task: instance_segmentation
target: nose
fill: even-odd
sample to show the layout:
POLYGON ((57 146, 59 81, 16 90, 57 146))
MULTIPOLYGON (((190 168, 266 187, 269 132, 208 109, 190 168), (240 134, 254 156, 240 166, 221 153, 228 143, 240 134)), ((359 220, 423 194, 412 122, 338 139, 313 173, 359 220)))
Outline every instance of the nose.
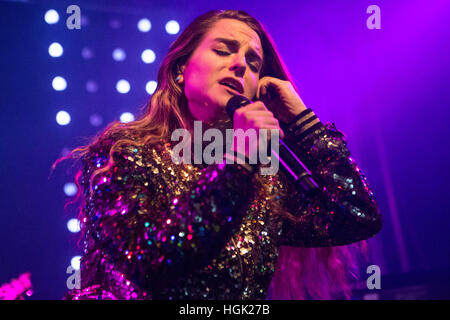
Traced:
POLYGON ((232 64, 230 68, 231 71, 234 71, 237 77, 243 77, 245 73, 246 69, 246 61, 245 56, 241 55, 243 54, 236 53, 232 62, 232 64))

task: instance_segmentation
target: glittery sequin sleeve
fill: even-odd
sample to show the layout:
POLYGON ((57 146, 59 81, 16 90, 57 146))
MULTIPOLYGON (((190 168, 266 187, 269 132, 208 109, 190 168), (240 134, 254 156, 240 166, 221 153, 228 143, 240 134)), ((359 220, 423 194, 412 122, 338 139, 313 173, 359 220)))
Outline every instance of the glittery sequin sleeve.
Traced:
POLYGON ((381 229, 382 221, 374 195, 369 187, 365 176, 351 157, 342 133, 337 130, 334 124, 323 124, 319 122, 304 131, 300 120, 298 124, 292 128, 289 142, 293 150, 310 170, 322 189, 316 194, 308 197, 298 191, 289 189, 285 201, 285 207, 296 216, 299 221, 295 222, 285 219, 281 235, 281 241, 283 245, 303 246, 322 246, 343 245, 363 240, 375 235, 381 229))
MULTIPOLYGON (((176 282, 178 278, 206 264, 222 249, 231 236, 238 228, 253 193, 251 172, 239 165, 212 165, 200 170, 194 177, 188 172, 183 172, 182 167, 171 162, 167 149, 162 144, 152 147, 136 147, 129 145, 122 146, 112 154, 115 162, 112 168, 94 178, 90 187, 92 194, 86 193, 87 200, 86 215, 83 225, 88 234, 87 258, 97 252, 102 256, 102 260, 114 264, 126 277, 150 292, 168 287, 170 282, 176 282), (178 179, 180 175, 185 179, 178 179)), ((98 168, 104 166, 108 160, 106 150, 101 150, 91 153, 84 161, 84 171, 87 178, 98 168)))

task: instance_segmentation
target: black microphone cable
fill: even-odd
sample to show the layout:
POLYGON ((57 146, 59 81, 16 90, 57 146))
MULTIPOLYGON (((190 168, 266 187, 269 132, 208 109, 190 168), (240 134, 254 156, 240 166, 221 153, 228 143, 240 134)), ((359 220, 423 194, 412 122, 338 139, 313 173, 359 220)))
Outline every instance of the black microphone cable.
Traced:
MULTIPOLYGON (((301 190, 306 193, 317 191, 319 187, 315 180, 314 180, 310 171, 287 145, 282 139, 279 139, 279 153, 271 149, 271 154, 278 159, 282 170, 293 183, 301 190)), ((226 111, 229 117, 233 120, 234 113, 238 109, 252 103, 248 98, 239 95, 235 95, 229 100, 226 106, 226 111)))

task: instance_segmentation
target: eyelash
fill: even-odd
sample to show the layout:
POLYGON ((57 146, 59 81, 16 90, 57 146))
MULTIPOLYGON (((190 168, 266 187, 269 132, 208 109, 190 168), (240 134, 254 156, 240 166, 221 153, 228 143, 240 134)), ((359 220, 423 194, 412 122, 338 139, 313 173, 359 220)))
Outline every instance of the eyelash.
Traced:
MULTIPOLYGON (((230 55, 230 53, 225 51, 219 50, 214 50, 218 55, 222 56, 226 56, 230 55)), ((255 72, 258 72, 258 68, 256 66, 249 64, 250 68, 255 72)))
POLYGON ((225 56, 230 54, 230 53, 225 51, 219 50, 214 50, 217 54, 225 56))

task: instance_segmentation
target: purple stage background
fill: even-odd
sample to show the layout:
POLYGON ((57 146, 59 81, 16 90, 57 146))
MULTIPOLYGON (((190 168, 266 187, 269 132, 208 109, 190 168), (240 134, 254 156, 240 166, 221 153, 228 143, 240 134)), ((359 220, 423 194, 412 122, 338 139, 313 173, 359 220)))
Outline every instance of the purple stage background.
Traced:
MULTIPOLYGON (((76 216, 76 206, 62 211, 68 198, 62 189, 76 170, 70 163, 63 163, 49 179, 51 164, 66 151, 86 142, 85 138, 93 135, 124 112, 135 113, 151 97, 145 90, 146 81, 156 80, 157 70, 171 42, 178 36, 164 32, 164 23, 174 18, 184 28, 198 15, 211 9, 243 9, 259 19, 271 34, 307 105, 313 109, 322 121, 335 122, 337 127, 346 134, 353 157, 367 176, 377 198, 385 221, 382 231, 370 243, 372 250, 372 263, 379 265, 387 286, 393 289, 421 286, 421 290, 412 291, 410 298, 449 297, 448 285, 435 294, 433 284, 448 282, 450 267, 450 198, 448 189, 450 150, 448 140, 450 136, 450 65, 450 1, 226 1, 117 1, 58 1, 0 1, 1 84, 0 189, 0 285, 24 272, 31 271, 34 290, 33 299, 60 299, 66 291, 66 269, 72 257, 82 254, 75 244, 78 235, 67 231, 66 222, 76 216), (68 30, 65 24, 67 5, 79 5, 83 17, 81 30, 68 30), (381 11, 381 29, 369 30, 366 25, 369 5, 378 5, 381 11), (66 110, 71 116, 70 125, 60 126, 54 121, 58 110, 66 110), (56 9, 61 17, 56 25, 48 25, 43 18, 48 9, 56 9), (60 58, 49 57, 48 46, 57 40, 65 50, 60 58), (67 88, 61 92, 52 89, 52 79, 59 75, 67 79, 67 88), (139 55, 146 48, 151 48, 156 54, 155 62, 145 65, 139 55), (138 32, 136 25, 140 18, 149 18, 153 28, 147 33, 138 32), (115 83, 122 78, 130 81, 131 89, 127 94, 117 93, 115 83), (112 52, 117 47, 123 48, 127 55, 125 61, 113 61, 112 52), (96 126, 90 123, 94 113, 104 120, 96 126), (85 47, 92 51, 92 58, 84 59, 81 53, 85 47), (97 91, 88 92, 85 85, 88 81, 97 85, 97 91), (120 24, 120 28, 111 28, 111 21, 120 24), (407 279, 399 285, 394 279, 407 279)), ((396 298, 409 297, 398 293, 379 297, 396 298)))

